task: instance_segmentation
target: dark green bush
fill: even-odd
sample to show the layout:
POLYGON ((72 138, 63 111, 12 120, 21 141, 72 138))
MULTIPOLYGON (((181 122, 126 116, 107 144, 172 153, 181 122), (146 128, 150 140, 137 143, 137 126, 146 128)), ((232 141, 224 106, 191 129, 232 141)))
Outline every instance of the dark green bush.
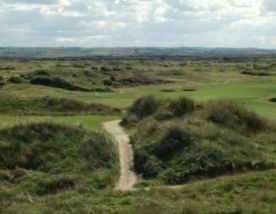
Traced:
POLYGON ((48 70, 42 69, 38 70, 37 70, 31 75, 36 76, 50 76, 50 73, 49 75, 48 70))
POLYGON ((18 84, 23 82, 23 81, 20 77, 16 76, 13 76, 11 77, 7 80, 11 83, 18 84))
POLYGON ((75 91, 88 91, 90 90, 80 87, 79 87, 67 82, 64 80, 58 77, 39 76, 38 76, 34 77, 33 77, 30 82, 32 84, 38 85, 42 85, 52 87, 60 88, 75 91))
MULTIPOLYGON (((43 123, 35 123, 27 125, 20 125, 10 128, 0 130, 0 170, 9 170, 13 171, 19 168, 23 168, 23 174, 29 170, 50 175, 87 175, 92 174, 99 169, 104 169, 109 170, 113 168, 117 160, 117 152, 113 142, 104 133, 98 132, 89 132, 81 128, 77 128, 45 122, 43 123)), ((51 193, 59 189, 74 187, 75 183, 75 179, 69 179, 63 176, 46 183, 43 193, 51 193)), ((1 175, 9 179, 15 176, 1 175)))
POLYGON ((110 79, 105 79, 107 80, 103 80, 103 84, 108 86, 112 86, 113 85, 113 81, 110 79))
POLYGON ((175 100, 170 101, 168 105, 169 110, 171 111, 174 116, 182 116, 187 113, 194 111, 195 107, 195 106, 194 102, 190 99, 185 97, 182 97, 175 100))
POLYGON ((271 97, 270 102, 276 102, 276 98, 272 98, 271 97))
POLYGON ((108 72, 112 71, 112 69, 106 66, 103 66, 100 68, 102 72, 108 72))
POLYGON ((155 116, 155 120, 156 119, 160 121, 164 121, 169 119, 173 117, 173 115, 171 111, 167 109, 163 108, 165 109, 162 109, 158 110, 155 116))
POLYGON ((213 122, 224 126, 230 128, 235 129, 239 131, 258 131, 262 130, 266 128, 266 124, 264 120, 254 113, 249 111, 242 107, 232 102, 226 101, 218 101, 216 102, 211 102, 208 107, 208 119, 213 122))
POLYGON ((5 84, 4 79, 1 75, 0 77, 0 87, 4 86, 5 84))
POLYGON ((244 71, 240 73, 242 74, 256 76, 270 76, 272 75, 268 72, 262 71, 244 71))
POLYGON ((172 155, 184 148, 190 146, 193 141, 194 140, 192 136, 181 128, 180 128, 176 126, 171 126, 173 127, 169 127, 164 135, 156 144, 153 152, 158 158, 162 160, 166 160, 170 159, 172 155))
POLYGON ((235 104, 231 102, 222 101, 212 102, 205 106, 196 109, 194 102, 181 97, 180 99, 167 103, 163 101, 158 102, 158 109, 153 113, 152 117, 138 119, 135 132, 131 138, 134 151, 135 170, 146 179, 154 179, 169 184, 179 184, 199 179, 252 170, 264 170, 276 167, 275 163, 269 158, 270 154, 269 148, 274 142, 271 137, 273 129, 268 126, 264 120, 235 104), (270 145, 267 150, 264 146, 261 151, 259 146, 256 137, 264 139, 258 135, 267 136, 265 142, 270 145), (185 118, 179 116, 184 115, 189 112, 194 112, 185 118), (155 118, 159 121, 152 122, 155 118), (229 129, 221 129, 226 127, 229 129))
POLYGON ((156 100, 151 96, 144 96, 146 97, 141 97, 134 101, 134 102, 130 108, 129 107, 129 111, 130 113, 135 115, 139 118, 143 118, 148 116, 152 114, 157 110, 158 106, 158 104, 156 100))
POLYGON ((40 188, 37 193, 40 195, 49 194, 55 194, 59 192, 60 191, 74 188, 75 187, 77 182, 76 178, 75 178, 71 176, 65 176, 61 175, 63 176, 56 176, 48 181, 43 182, 40 187, 40 188))

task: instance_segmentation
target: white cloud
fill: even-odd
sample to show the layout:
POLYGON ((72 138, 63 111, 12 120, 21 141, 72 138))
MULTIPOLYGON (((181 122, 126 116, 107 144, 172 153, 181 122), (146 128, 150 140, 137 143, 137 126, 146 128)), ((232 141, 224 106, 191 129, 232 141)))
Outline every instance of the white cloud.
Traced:
POLYGON ((64 45, 99 46, 195 46, 232 46, 239 47, 252 46, 276 48, 275 40, 276 28, 276 0, 270 0, 147 0, 25 0, 1 0, 0 5, 0 45, 43 46, 47 45, 52 46, 64 45))

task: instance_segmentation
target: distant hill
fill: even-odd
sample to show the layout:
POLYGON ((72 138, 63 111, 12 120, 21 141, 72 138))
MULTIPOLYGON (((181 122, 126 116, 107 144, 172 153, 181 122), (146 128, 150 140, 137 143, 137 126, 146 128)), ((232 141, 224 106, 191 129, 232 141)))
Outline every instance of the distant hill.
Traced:
POLYGON ((249 48, 236 49, 234 48, 190 48, 186 47, 176 48, 76 48, 14 48, 7 47, 3 48, 0 48, 0 57, 15 58, 55 58, 78 57, 90 57, 94 58, 101 57, 99 58, 106 57, 164 57, 183 56, 206 57, 242 57, 265 56, 276 56, 276 50, 249 48))

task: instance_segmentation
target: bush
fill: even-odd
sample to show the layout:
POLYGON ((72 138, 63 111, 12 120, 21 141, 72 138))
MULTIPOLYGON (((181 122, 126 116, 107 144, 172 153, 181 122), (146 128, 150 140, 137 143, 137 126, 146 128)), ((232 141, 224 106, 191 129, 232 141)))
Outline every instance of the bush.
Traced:
POLYGON ((218 101, 216 102, 211 102, 208 107, 209 112, 208 113, 208 119, 213 122, 224 126, 230 128, 240 131, 259 131, 265 128, 266 128, 266 124, 264 120, 254 113, 247 111, 245 108, 241 107, 234 103, 229 101, 218 101))
POLYGON ((270 76, 272 75, 268 72, 260 71, 244 71, 240 73, 242 74, 256 76, 270 76))
POLYGON ((103 66, 100 68, 102 72, 108 72, 112 71, 112 69, 106 66, 103 66))
POLYGON ((157 110, 158 106, 158 104, 156 100, 151 96, 144 96, 146 97, 137 98, 139 99, 135 100, 131 107, 130 106, 129 112, 132 114, 136 115, 140 119, 148 116, 152 114, 157 110))
POLYGON ((203 178, 208 178, 228 174, 253 170, 262 170, 275 168, 275 164, 268 154, 271 154, 270 148, 273 147, 275 135, 272 126, 268 126, 264 120, 231 102, 221 101, 212 102, 205 106, 195 109, 195 105, 192 101, 181 98, 168 103, 164 102, 158 102, 158 108, 151 117, 138 120, 135 133, 131 136, 131 140, 134 150, 135 170, 142 176, 147 179, 151 179, 168 184, 179 184, 203 178), (181 115, 195 111, 186 118, 182 118, 176 115, 181 115), (153 119, 159 119, 157 122, 153 119))
POLYGON ((163 137, 157 142, 155 147, 154 150, 154 154, 159 158, 162 160, 166 160, 170 159, 173 154, 178 151, 179 151, 184 148, 190 146, 190 145, 193 141, 193 139, 191 135, 183 130, 183 129, 176 126, 172 126, 172 127, 167 128, 167 130, 163 137))
POLYGON ((18 84, 23 82, 23 81, 20 77, 14 76, 11 77, 7 80, 11 83, 18 84))
POLYGON ((113 85, 113 81, 110 79, 105 79, 107 80, 103 80, 103 84, 108 86, 112 86, 113 85))
POLYGON ((276 102, 276 98, 272 98, 271 97, 270 102, 276 102))
POLYGON ((26 125, 18 125, 14 127, 0 130, 0 172, 3 170, 12 172, 14 174, 6 173, 0 173, 0 177, 5 178, 9 183, 16 179, 16 185, 20 185, 20 179, 23 182, 30 181, 27 187, 37 193, 42 194, 53 193, 70 188, 74 188, 80 180, 85 179, 82 183, 87 186, 98 187, 100 182, 103 189, 102 180, 96 180, 93 178, 104 171, 105 182, 104 187, 106 187, 113 184, 117 158, 117 151, 112 140, 102 132, 88 131, 79 127, 73 127, 45 122, 41 123, 33 123, 26 125), (36 185, 36 189, 31 187, 36 185), (108 178, 109 176, 109 184, 107 182, 108 178))
POLYGON ((167 109, 163 109, 165 108, 158 110, 158 111, 155 116, 155 120, 156 119, 160 121, 164 121, 169 119, 173 117, 173 116, 172 112, 167 109))
POLYGON ((170 101, 168 106, 170 110, 174 116, 182 116, 187 113, 194 111, 195 107, 195 106, 194 102, 190 99, 185 97, 178 98, 180 99, 170 101))
POLYGON ((1 75, 0 77, 0 87, 4 86, 5 84, 4 79, 1 75))
POLYGON ((41 70, 37 70, 31 75, 35 76, 39 75, 40 76, 50 76, 50 75, 47 70, 43 69, 39 69, 41 70))
POLYGON ((42 85, 52 87, 60 88, 75 91, 90 91, 87 89, 76 86, 73 85, 58 77, 53 77, 41 76, 37 76, 33 78, 32 78, 30 82, 32 84, 38 85, 42 85))

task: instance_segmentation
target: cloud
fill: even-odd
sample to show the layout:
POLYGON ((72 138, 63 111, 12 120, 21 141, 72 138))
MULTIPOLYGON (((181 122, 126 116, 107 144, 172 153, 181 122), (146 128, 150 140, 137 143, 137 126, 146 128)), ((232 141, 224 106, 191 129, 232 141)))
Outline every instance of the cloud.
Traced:
POLYGON ((33 4, 57 4, 58 2, 58 0, 3 0, 4 2, 9 3, 18 3, 33 4))
POLYGON ((264 0, 264 4, 266 9, 269 11, 271 11, 276 12, 276 1, 274 0, 264 0))
POLYGON ((253 46, 268 48, 276 47, 275 41, 276 27, 276 0, 270 0, 155 0, 1 0, 0 5, 0 46, 95 46, 99 47, 104 46, 218 46, 244 47, 253 46))

